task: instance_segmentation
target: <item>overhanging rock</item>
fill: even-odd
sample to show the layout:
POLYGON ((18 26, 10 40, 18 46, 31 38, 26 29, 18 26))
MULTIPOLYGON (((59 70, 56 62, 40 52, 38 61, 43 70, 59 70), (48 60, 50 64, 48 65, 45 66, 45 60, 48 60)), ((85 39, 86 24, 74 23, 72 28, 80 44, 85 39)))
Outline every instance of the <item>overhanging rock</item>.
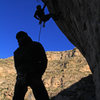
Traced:
MULTIPOLYGON (((70 41, 79 49, 86 59, 90 66, 91 72, 92 70, 94 80, 96 87, 96 94, 97 100, 100 100, 100 0, 47 0, 47 6, 50 12, 51 13, 55 14, 59 14, 59 20, 55 20, 56 23, 61 30, 70 41)), ((41 0, 44 1, 46 0, 41 0)))

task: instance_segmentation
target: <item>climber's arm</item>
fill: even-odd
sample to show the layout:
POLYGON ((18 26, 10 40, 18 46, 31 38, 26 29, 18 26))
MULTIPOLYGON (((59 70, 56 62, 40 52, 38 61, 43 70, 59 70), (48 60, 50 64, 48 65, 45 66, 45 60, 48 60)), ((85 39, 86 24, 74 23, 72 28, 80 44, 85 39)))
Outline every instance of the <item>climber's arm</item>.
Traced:
POLYGON ((42 10, 44 11, 45 7, 46 7, 46 3, 45 3, 42 10))
POLYGON ((38 16, 37 17, 37 12, 35 12, 34 17, 38 20, 40 20, 38 16))

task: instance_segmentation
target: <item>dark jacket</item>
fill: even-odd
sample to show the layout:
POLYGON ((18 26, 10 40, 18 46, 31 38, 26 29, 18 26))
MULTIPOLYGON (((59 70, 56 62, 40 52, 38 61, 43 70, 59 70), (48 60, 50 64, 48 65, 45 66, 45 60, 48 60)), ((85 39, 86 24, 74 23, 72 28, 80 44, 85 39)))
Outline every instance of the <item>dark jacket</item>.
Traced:
POLYGON ((45 71, 45 70, 47 66, 47 59, 44 48, 43 47, 40 43, 36 42, 31 42, 33 43, 28 44, 23 47, 19 47, 14 53, 15 69, 16 67, 17 74, 20 74, 18 73, 25 75, 23 74, 28 75, 29 75, 37 77, 39 77, 37 76, 41 77, 45 71))

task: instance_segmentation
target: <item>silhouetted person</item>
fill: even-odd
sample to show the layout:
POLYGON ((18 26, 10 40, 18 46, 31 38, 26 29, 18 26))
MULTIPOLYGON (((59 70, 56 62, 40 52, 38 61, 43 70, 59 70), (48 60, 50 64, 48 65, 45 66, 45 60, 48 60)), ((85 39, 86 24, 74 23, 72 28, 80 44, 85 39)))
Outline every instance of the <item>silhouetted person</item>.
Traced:
POLYGON ((38 4, 37 9, 34 15, 34 16, 38 21, 39 19, 39 23, 40 25, 43 21, 43 27, 45 27, 45 22, 47 22, 52 16, 52 14, 49 14, 45 15, 44 10, 46 6, 46 3, 45 3, 43 8, 42 9, 40 4, 39 6, 38 4))
POLYGON ((44 49, 40 43, 32 41, 30 37, 25 32, 21 31, 17 33, 16 37, 18 41, 19 47, 14 53, 14 56, 15 68, 17 72, 17 76, 16 81, 14 93, 13 100, 24 100, 24 97, 27 91, 27 87, 30 86, 32 89, 34 95, 36 99, 37 100, 49 100, 48 94, 45 88, 41 78, 43 74, 44 73, 47 66, 47 59, 44 49))

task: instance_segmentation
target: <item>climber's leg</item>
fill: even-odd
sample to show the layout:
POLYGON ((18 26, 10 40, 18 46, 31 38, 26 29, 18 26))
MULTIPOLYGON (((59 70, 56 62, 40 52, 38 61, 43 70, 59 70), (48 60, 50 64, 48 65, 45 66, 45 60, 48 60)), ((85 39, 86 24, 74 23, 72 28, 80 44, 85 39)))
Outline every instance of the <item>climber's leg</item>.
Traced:
POLYGON ((60 13, 53 14, 49 14, 45 15, 43 21, 45 21, 45 22, 49 20, 51 17, 55 20, 57 20, 61 19, 61 13, 59 12, 60 13))
POLYGON ((43 21, 45 22, 49 20, 52 16, 52 14, 48 14, 44 16, 43 21))
POLYGON ((42 20, 40 20, 39 23, 40 25, 42 22, 42 20))
POLYGON ((43 27, 45 27, 45 22, 43 22, 43 27))

